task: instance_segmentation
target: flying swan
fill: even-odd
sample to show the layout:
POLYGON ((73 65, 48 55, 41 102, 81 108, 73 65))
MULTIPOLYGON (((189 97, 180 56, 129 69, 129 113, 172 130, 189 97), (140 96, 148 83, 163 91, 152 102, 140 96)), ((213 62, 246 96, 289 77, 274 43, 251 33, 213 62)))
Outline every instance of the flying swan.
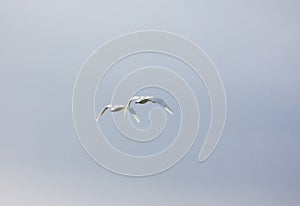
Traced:
POLYGON ((169 113, 173 115, 173 113, 171 109, 169 107, 165 102, 163 99, 154 97, 155 96, 135 96, 130 99, 125 107, 124 112, 124 116, 126 115, 129 110, 130 113, 130 104, 133 102, 137 104, 144 104, 148 102, 156 103, 160 105, 169 113))
MULTIPOLYGON (((104 113, 106 110, 110 109, 111 112, 118 112, 124 109, 126 107, 123 105, 117 105, 111 106, 113 105, 109 104, 103 108, 98 115, 96 119, 97 123, 98 122, 100 118, 104 113)), ((140 120, 135 111, 132 107, 128 107, 130 108, 128 109, 132 116, 133 116, 137 123, 140 123, 140 120)))

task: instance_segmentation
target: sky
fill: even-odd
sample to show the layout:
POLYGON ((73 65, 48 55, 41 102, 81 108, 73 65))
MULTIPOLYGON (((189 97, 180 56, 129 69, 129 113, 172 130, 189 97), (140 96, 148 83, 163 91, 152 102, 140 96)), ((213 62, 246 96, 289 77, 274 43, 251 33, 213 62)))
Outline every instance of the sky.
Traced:
MULTIPOLYGON (((0 204, 9 206, 26 205, 109 205, 206 205, 210 206, 219 205, 299 205, 300 179, 300 126, 300 87, 299 80, 300 26, 299 1, 243 0, 208 1, 202 0, 189 2, 160 0, 148 1, 60 1, 12 0, 0 2, 0 89, 1 93, 0 142, 0 204), (218 146, 210 158, 203 163, 196 162, 209 117, 207 95, 199 82, 190 74, 184 74, 196 91, 198 101, 204 103, 199 106, 203 116, 203 129, 190 151, 183 160, 167 171, 158 175, 140 178, 121 176, 104 169, 89 157, 81 145, 74 128, 72 114, 72 96, 74 83, 82 65, 90 54, 105 42, 125 33, 150 29, 173 32, 192 40, 206 52, 214 63, 223 81, 227 99, 227 119, 222 138, 218 146)), ((142 150, 131 144, 117 138, 111 140, 117 147, 135 153, 158 151, 171 140, 167 138, 142 150)), ((162 56, 149 55, 126 60, 122 65, 137 66, 141 62, 178 66, 162 56)), ((106 81, 108 85, 103 98, 100 87, 95 98, 100 108, 109 101, 111 90, 115 86, 112 82, 121 77, 111 74, 106 81)), ((109 132, 114 132, 108 114, 103 119, 106 124, 101 126, 109 132)), ((171 119, 167 127, 171 132, 176 126, 176 122, 171 119)), ((166 97, 176 109, 177 107, 170 97, 166 97)))

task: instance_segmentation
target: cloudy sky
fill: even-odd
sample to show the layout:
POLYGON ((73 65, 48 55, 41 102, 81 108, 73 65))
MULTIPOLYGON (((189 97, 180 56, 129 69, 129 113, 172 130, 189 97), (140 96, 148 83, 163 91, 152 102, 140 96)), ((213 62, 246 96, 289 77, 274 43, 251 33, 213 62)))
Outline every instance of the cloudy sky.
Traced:
MULTIPOLYGON (((70 205, 74 206, 89 205, 209 205, 299 205, 300 179, 300 86, 299 82, 300 50, 300 3, 296 0, 257 0, 193 1, 189 2, 160 0, 148 1, 72 1, 0 0, 0 89, 1 93, 0 142, 0 204, 9 206, 24 205, 70 205), (203 139, 201 135, 185 158, 169 170, 161 174, 144 178, 125 177, 111 173, 93 161, 86 153, 80 143, 74 129, 72 115, 72 95, 74 83, 84 61, 94 50, 105 42, 121 34, 146 29, 170 31, 182 35, 199 45, 210 56, 222 78, 226 92, 228 108, 226 125, 221 141, 213 155, 204 163, 196 162, 203 139)), ((135 63, 142 59, 149 62, 155 58, 160 64, 164 61, 162 57, 147 56, 135 59, 135 63)), ((160 150, 161 145, 157 144, 148 150, 160 150)), ((202 108, 205 117, 206 102, 202 108)), ((123 64, 131 65, 129 60, 123 64)), ((187 75, 193 85, 192 77, 187 75)), ((110 88, 115 88, 111 82, 110 88)))

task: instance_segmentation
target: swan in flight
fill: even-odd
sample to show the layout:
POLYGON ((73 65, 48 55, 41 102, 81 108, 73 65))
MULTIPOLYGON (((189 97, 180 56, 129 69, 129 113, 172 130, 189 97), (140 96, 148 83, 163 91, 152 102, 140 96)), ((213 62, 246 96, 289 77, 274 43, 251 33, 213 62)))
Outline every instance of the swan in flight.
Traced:
MULTIPOLYGON (((113 105, 109 104, 103 108, 98 115, 96 121, 98 122, 100 118, 104 113, 106 110, 110 109, 111 112, 118 112, 124 109, 126 107, 123 105, 117 105, 111 106, 113 105)), ((130 108, 128 109, 132 116, 133 116, 137 123, 140 123, 140 120, 135 111, 132 107, 128 107, 130 108)))
POLYGON ((129 109, 130 112, 130 105, 133 101, 134 102, 137 104, 144 104, 148 102, 156 103, 162 106, 168 113, 173 114, 172 110, 169 107, 165 102, 163 99, 154 97, 155 96, 135 96, 130 99, 125 107, 124 112, 124 117, 127 113, 129 109))

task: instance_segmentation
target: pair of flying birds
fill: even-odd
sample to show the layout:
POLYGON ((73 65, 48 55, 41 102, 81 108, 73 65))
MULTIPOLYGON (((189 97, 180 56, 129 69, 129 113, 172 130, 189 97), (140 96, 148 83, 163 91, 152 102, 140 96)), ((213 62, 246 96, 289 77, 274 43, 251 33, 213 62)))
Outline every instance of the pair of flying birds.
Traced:
POLYGON ((114 105, 110 104, 104 107, 98 115, 96 121, 99 121, 100 117, 103 115, 106 110, 110 109, 111 112, 118 112, 124 110, 124 115, 125 117, 128 112, 133 116, 137 123, 140 123, 140 120, 134 109, 130 106, 133 101, 136 104, 144 104, 149 102, 154 103, 156 103, 163 107, 168 113, 173 114, 172 110, 169 107, 165 102, 163 99, 154 97, 155 96, 135 96, 131 98, 126 105, 114 105))

